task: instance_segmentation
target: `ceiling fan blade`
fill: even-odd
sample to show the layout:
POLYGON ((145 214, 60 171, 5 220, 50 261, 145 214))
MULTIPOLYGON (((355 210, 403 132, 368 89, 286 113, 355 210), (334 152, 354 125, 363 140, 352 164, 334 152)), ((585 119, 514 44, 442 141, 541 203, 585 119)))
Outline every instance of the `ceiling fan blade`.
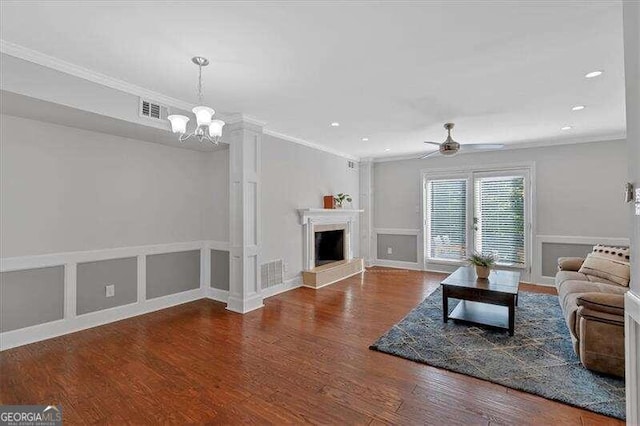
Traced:
POLYGON ((426 154, 419 158, 422 159, 423 159, 434 156, 437 154, 440 154, 439 150, 435 150, 437 151, 433 151, 426 154))
POLYGON ((426 141, 423 143, 430 144, 431 144, 439 146, 441 145, 440 143, 428 141, 426 141))
POLYGON ((461 150, 469 151, 492 150, 498 150, 504 148, 504 144, 462 144, 460 147, 461 150))

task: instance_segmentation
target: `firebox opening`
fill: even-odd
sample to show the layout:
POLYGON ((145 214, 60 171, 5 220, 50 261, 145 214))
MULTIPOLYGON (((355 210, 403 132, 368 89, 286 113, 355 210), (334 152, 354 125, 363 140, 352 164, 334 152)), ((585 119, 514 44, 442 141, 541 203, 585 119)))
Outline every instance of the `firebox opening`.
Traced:
POLYGON ((315 232, 315 267, 338 261, 344 260, 344 230, 333 230, 329 231, 315 232))

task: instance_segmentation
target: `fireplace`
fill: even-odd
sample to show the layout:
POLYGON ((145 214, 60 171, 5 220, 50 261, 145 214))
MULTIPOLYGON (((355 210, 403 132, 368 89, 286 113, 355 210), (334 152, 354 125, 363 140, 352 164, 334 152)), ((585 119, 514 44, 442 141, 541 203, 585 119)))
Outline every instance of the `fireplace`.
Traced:
POLYGON ((344 252, 344 229, 338 230, 316 231, 315 236, 314 253, 315 251, 315 267, 343 260, 345 259, 344 252))
POLYGON ((361 272, 364 266, 361 258, 354 258, 354 246, 358 242, 355 223, 358 215, 363 210, 333 209, 299 209, 300 223, 304 226, 303 259, 303 282, 306 287, 319 288, 333 283, 345 278, 361 272))

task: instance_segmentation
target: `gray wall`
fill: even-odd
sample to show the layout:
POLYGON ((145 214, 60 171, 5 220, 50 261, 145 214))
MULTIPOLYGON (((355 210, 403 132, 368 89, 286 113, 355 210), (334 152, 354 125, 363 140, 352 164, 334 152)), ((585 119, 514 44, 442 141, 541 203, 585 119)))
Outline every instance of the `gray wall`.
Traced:
MULTIPOLYGON (((536 172, 536 202, 535 211, 538 235, 586 236, 620 238, 628 237, 627 225, 630 213, 620 197, 621 189, 626 179, 627 157, 625 141, 607 141, 590 143, 511 150, 496 152, 460 155, 452 158, 438 158, 423 160, 409 160, 374 163, 375 198, 374 215, 374 228, 385 228, 421 229, 420 202, 421 170, 442 168, 529 162, 535 162, 536 172)), ((549 257, 554 253, 543 255, 549 257)), ((541 262, 540 258, 533 262, 541 262)))
POLYGON ((198 288, 200 284, 200 251, 194 250, 184 252, 160 254, 147 256, 146 263, 146 278, 147 282, 146 293, 147 299, 155 298, 181 292, 198 288))
POLYGON ((210 286, 217 289, 229 291, 229 252, 218 250, 211 250, 211 277, 210 286))
POLYGON ((137 302, 137 258, 133 258, 117 259, 93 262, 81 263, 77 265, 76 311, 78 315, 137 302), (106 297, 104 288, 108 285, 114 285, 115 293, 113 297, 106 297))
MULTIPOLYGON (((322 196, 341 192, 348 193, 353 196, 353 208, 358 208, 359 190, 359 172, 347 170, 347 160, 341 157, 267 135, 263 137, 262 156, 262 200, 261 204, 262 224, 262 263, 281 259, 288 265, 285 280, 296 276, 302 271, 303 241, 303 228, 300 224, 297 209, 314 207, 320 209, 323 205, 322 196)), ((352 238, 356 255, 358 252, 358 225, 352 238)))
POLYGON ((200 240, 207 236, 225 239, 228 215, 220 204, 227 205, 228 183, 219 176, 226 175, 224 153, 204 153, 10 116, 2 115, 0 185, 3 201, 0 206, 0 223, 3 233, 0 243, 2 257, 19 256, 200 240))
POLYGON ((627 237, 628 210, 622 200, 620 194, 626 178, 627 158, 625 141, 610 141, 604 142, 566 145, 551 147, 509 150, 477 154, 465 154, 450 158, 439 157, 435 159, 382 162, 374 164, 375 200, 375 216, 374 223, 376 228, 396 228, 421 229, 420 206, 421 169, 459 167, 474 165, 494 165, 508 163, 534 161, 536 166, 537 202, 537 232, 541 235, 558 235, 620 237, 627 237))
POLYGON ((50 267, 30 270, 0 273, 0 332, 4 332, 56 320, 62 319, 64 315, 64 266, 50 267))
POLYGON ((418 237, 414 235, 400 235, 378 234, 377 237, 377 258, 380 259, 400 261, 410 262, 414 263, 418 261, 418 253, 417 251, 418 237), (388 254, 388 248, 392 248, 392 254, 388 254))
POLYGON ((211 152, 204 154, 207 158, 206 170, 207 176, 207 188, 205 193, 201 194, 204 205, 204 209, 201 213, 201 219, 204 224, 204 232, 202 239, 225 242, 229 242, 229 149, 225 149, 218 151, 211 152))

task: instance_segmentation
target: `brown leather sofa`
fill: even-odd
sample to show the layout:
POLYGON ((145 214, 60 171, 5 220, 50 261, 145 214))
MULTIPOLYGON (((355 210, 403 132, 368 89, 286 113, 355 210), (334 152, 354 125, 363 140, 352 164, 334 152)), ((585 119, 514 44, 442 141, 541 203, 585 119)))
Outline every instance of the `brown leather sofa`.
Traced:
POLYGON ((561 307, 574 344, 574 349, 582 364, 588 369, 620 377, 624 377, 624 295, 629 288, 601 278, 577 272, 585 259, 579 258, 558 258, 558 270, 555 281, 561 307))

